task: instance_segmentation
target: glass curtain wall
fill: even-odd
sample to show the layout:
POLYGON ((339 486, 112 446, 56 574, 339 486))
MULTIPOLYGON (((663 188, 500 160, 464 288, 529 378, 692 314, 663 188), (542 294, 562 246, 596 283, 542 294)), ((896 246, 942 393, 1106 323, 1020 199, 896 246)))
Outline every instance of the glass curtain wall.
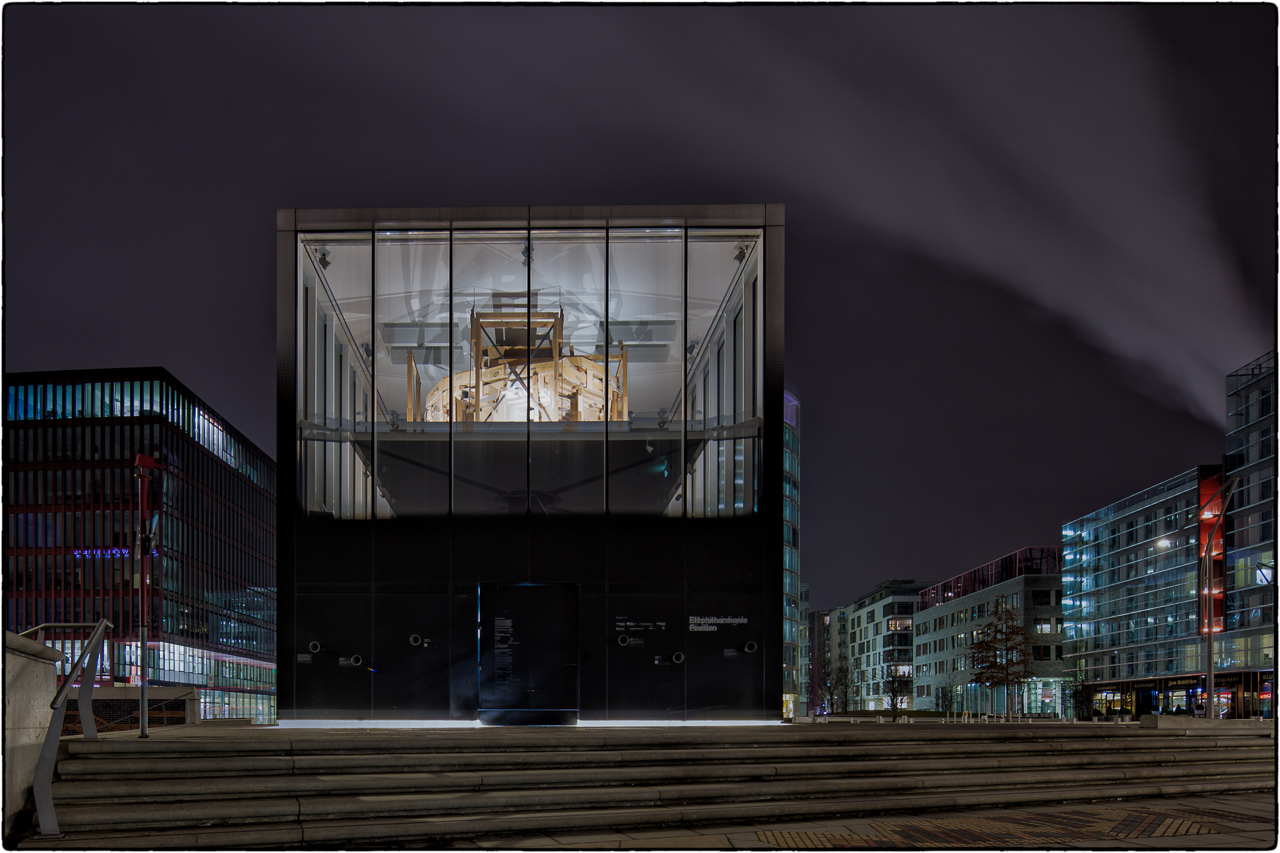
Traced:
POLYGON ((340 518, 510 514, 560 515, 609 513, 712 518, 754 513, 761 406, 761 232, 670 228, 433 230, 300 235, 298 313, 300 483, 308 512, 340 518))
MULTIPOLYGON (((371 234, 351 235, 312 235, 300 240, 298 317, 299 377, 298 410, 299 452, 306 510, 345 519, 370 518, 376 502, 385 503, 372 480, 373 460, 372 423, 374 419, 372 257, 371 234)), ((380 405, 376 418, 385 421, 388 412, 380 405)))
POLYGON ((661 229, 616 229, 610 232, 609 342, 610 376, 621 392, 611 403, 609 414, 609 510, 614 514, 683 516, 682 471, 682 433, 684 426, 682 388, 685 348, 685 232, 680 228, 661 229))
POLYGON ((377 430, 378 484, 387 494, 387 512, 395 516, 435 515, 448 513, 450 459, 448 413, 451 398, 450 245, 448 232, 379 232, 374 256, 376 342, 375 357, 378 398, 384 405, 378 409, 377 430))
POLYGON ((687 395, 690 402, 687 481, 691 499, 690 514, 696 517, 724 517, 756 512, 756 472, 762 396, 762 373, 759 362, 761 321, 759 232, 713 231, 690 231, 688 246, 688 351, 687 395))
POLYGON ((619 362, 610 360, 605 342, 606 290, 605 268, 606 236, 604 229, 589 231, 533 231, 531 237, 530 346, 529 429, 529 512, 535 515, 572 514, 598 514, 604 511, 604 441, 607 416, 620 410, 619 362))

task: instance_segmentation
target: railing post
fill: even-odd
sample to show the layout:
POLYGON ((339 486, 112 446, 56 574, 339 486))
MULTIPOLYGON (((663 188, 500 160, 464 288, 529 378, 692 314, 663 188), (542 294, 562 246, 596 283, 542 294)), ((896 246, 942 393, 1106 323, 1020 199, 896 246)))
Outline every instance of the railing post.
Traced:
MULTIPOLYGON (((79 659, 73 663, 50 705, 51 719, 35 770, 32 787, 42 837, 61 837, 51 792, 52 781, 56 766, 68 695, 71 685, 79 674, 83 673, 87 662, 92 661, 92 677, 96 678, 97 662, 107 628, 114 626, 104 619, 97 623, 79 659)), ((96 727, 93 720, 91 703, 92 683, 91 678, 87 699, 78 695, 78 705, 82 710, 82 731, 93 731, 93 737, 88 739, 96 739, 96 727)), ((64 623, 61 627, 81 627, 80 623, 64 623)))
POLYGON ((51 786, 66 708, 65 700, 53 712, 51 722, 44 741, 37 764, 33 781, 33 794, 36 806, 41 836, 61 836, 51 795, 51 786))
POLYGON ((99 740, 92 708, 92 696, 98 671, 98 665, 103 643, 105 642, 105 633, 100 639, 90 648, 88 660, 80 675, 80 686, 77 698, 77 703, 83 737, 85 740, 94 741, 99 740), (86 671, 89 675, 86 681, 86 671))

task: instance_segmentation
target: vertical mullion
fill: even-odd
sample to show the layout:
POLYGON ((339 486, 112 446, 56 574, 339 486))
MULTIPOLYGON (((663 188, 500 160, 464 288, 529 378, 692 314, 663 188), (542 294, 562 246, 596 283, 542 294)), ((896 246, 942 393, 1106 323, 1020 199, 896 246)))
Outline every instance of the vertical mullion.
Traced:
POLYGON ((454 384, 454 310, 454 224, 451 220, 449 224, 448 299, 449 345, 448 360, 449 379, 448 430, 448 515, 452 516, 454 512, 454 437, 456 418, 456 408, 454 384))
MULTIPOLYGON (((601 544, 601 554, 603 565, 604 589, 603 602, 607 612, 611 598, 609 591, 611 561, 609 559, 608 541, 612 522, 609 517, 611 482, 609 463, 612 417, 608 380, 610 347, 610 316, 611 308, 610 293, 611 229, 610 220, 606 219, 605 225, 604 274, 604 303, 603 314, 605 351, 603 363, 605 380, 604 384, 605 402, 603 409, 604 417, 603 431, 604 443, 603 461, 604 513, 604 540, 601 544)), ((611 668, 612 644, 606 642, 604 660, 604 707, 605 719, 611 719, 609 676, 611 668)))
MULTIPOLYGON (((371 429, 371 459, 373 474, 371 480, 373 493, 370 497, 372 510, 371 519, 377 519, 379 486, 377 420, 378 406, 378 396, 376 366, 376 304, 375 291, 376 269, 376 229, 371 230, 370 291, 371 345, 373 354, 370 358, 369 368, 371 379, 371 413, 368 417, 371 429)), ((360 349, 358 342, 352 341, 355 348, 360 349)))
MULTIPOLYGON (((370 584, 366 593, 370 632, 368 636, 369 650, 373 649, 373 629, 376 623, 374 587, 377 546, 377 497, 379 490, 378 442, 376 413, 378 408, 376 358, 377 349, 376 314, 376 257, 377 235, 376 224, 371 230, 370 282, 371 352, 369 368, 371 377, 373 417, 371 421, 372 433, 373 486, 375 491, 373 504, 375 525, 371 536, 368 569, 368 577, 370 584)), ((366 710, 372 712, 375 687, 371 678, 364 676, 369 685, 368 705, 366 710)), ((355 345, 359 349, 358 343, 353 341, 355 345)))
MULTIPOLYGON (((681 318, 682 336, 680 380, 682 384, 681 393, 683 419, 681 427, 680 466, 680 475, 682 479, 682 486, 687 492, 688 481, 685 457, 687 444, 688 408, 687 394, 688 386, 687 366, 688 354, 688 302, 689 230, 686 224, 682 232, 682 314, 681 318)), ((687 545, 685 546, 686 562, 683 575, 684 587, 682 621, 687 623, 689 614, 687 545)), ((687 722, 689 714, 688 687, 688 667, 682 667, 684 701, 681 719, 687 722)), ((691 511, 689 507, 691 500, 689 494, 684 494, 683 518, 688 518, 691 511)), ((684 532, 686 540, 690 532, 687 526, 684 532)))
MULTIPOLYGON (((683 255, 682 310, 681 387, 682 414, 680 464, 682 488, 685 492, 689 491, 688 467, 686 458, 689 409, 687 396, 689 379, 687 374, 688 360, 688 335, 687 331, 688 313, 688 226, 683 229, 682 251, 683 255)), ((686 493, 683 500, 683 517, 691 516, 691 496, 686 493)))
POLYGON ((603 471, 604 498, 603 509, 605 516, 609 511, 610 478, 609 469, 609 449, 611 426, 611 414, 609 403, 608 382, 609 344, 610 284, 609 270, 611 254, 611 246, 610 242, 611 228, 606 222, 604 252, 604 306, 603 315, 605 346, 604 373, 605 377, 604 436, 603 471))
MULTIPOLYGON (((526 348, 525 371, 526 409, 525 414, 526 434, 526 517, 531 514, 532 504, 531 459, 532 455, 531 438, 531 412, 534 392, 531 371, 533 338, 531 318, 532 302, 531 280, 534 257, 531 235, 531 208, 527 208, 526 221, 526 348)), ((526 558, 526 571, 529 571, 529 562, 526 558)))

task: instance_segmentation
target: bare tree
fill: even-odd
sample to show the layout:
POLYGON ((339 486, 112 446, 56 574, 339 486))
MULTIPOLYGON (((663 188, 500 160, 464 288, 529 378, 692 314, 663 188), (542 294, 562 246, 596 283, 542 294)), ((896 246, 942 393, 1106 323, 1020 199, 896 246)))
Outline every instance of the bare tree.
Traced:
POLYGON ((838 710, 845 711, 849 690, 848 670, 837 660, 833 660, 831 656, 824 656, 814 687, 813 693, 818 705, 824 707, 827 715, 838 710))
POLYGON ((963 683, 961 674, 954 671, 949 671, 942 675, 936 687, 936 692, 933 698, 935 710, 945 713, 950 713, 956 709, 955 690, 963 683))
POLYGON ((1030 640, 1027 634, 1019 612, 1008 608, 998 610, 991 622, 981 627, 981 637, 969 647, 972 667, 975 671, 973 682, 1004 688, 1006 719, 1011 719, 1012 699, 1014 691, 1031 678, 1030 640))
POLYGON ((907 702, 914 687, 909 665, 891 665, 886 667, 885 677, 882 683, 883 692, 889 697, 889 702, 892 718, 895 723, 900 709, 905 710, 907 702))
POLYGON ((1076 719, 1085 720, 1090 718, 1092 709, 1093 689, 1082 680, 1077 674, 1073 673, 1071 678, 1064 679, 1062 683, 1064 706, 1064 714, 1069 714, 1076 719))

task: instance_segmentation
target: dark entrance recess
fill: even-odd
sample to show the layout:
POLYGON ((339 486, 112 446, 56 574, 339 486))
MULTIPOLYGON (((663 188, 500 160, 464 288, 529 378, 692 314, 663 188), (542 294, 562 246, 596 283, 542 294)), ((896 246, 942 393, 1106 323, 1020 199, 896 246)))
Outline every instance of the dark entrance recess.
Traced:
POLYGON ((479 598, 478 678, 479 692, 479 718, 482 723, 498 725, 572 725, 577 723, 579 706, 578 685, 578 587, 574 584, 481 584, 479 598))

